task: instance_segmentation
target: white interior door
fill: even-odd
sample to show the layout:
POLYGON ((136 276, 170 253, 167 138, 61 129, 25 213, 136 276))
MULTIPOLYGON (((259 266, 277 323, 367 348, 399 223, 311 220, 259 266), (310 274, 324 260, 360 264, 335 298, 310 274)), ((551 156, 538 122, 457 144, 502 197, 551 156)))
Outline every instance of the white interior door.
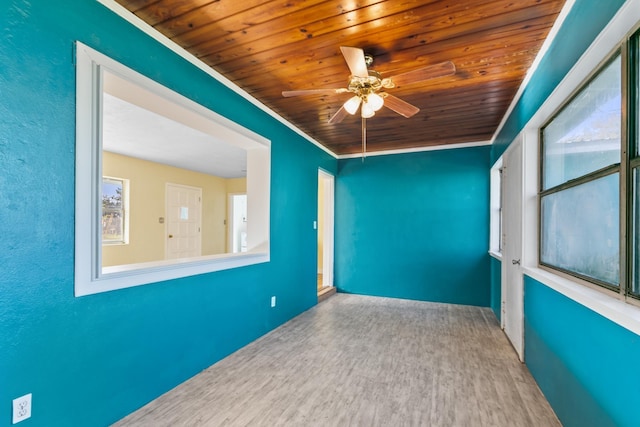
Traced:
POLYGON ((322 287, 333 286, 334 254, 334 191, 335 185, 334 180, 334 176, 319 169, 318 179, 319 183, 319 197, 322 201, 319 205, 318 219, 321 226, 319 232, 323 233, 318 236, 319 244, 319 249, 321 252, 322 287))
POLYGON ((166 212, 166 258, 170 259, 196 257, 201 255, 201 204, 202 192, 201 188, 187 186, 176 184, 166 183, 166 199, 167 203, 166 212))
POLYGON ((504 156, 504 166, 502 178, 504 187, 503 208, 503 248, 502 271, 502 326, 507 336, 518 354, 520 360, 524 361, 524 332, 523 293, 522 252, 522 209, 523 187, 523 157, 522 140, 519 136, 511 145, 504 156))

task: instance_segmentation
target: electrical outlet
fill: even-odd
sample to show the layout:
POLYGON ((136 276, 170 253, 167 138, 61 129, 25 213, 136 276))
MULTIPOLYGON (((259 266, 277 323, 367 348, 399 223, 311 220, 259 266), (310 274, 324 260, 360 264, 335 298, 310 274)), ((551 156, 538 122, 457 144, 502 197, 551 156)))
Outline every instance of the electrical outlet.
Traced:
POLYGON ((15 424, 31 417, 32 398, 32 394, 30 393, 21 397, 20 397, 13 400, 13 424, 15 424))
POLYGON ((276 306, 276 296, 272 296, 271 299, 271 306, 272 308, 276 306))

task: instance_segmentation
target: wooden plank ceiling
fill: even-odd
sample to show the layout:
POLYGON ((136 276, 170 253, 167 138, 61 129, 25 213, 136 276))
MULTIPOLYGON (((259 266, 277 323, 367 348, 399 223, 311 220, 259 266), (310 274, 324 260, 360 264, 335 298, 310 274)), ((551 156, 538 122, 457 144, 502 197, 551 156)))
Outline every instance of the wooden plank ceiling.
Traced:
POLYGON ((128 9, 335 153, 340 154, 358 153, 362 150, 360 114, 347 116, 341 123, 329 124, 328 120, 352 94, 325 94, 283 98, 282 91, 305 89, 346 87, 350 73, 339 46, 359 47, 375 58, 371 68, 388 77, 445 61, 453 61, 457 70, 455 75, 397 87, 386 91, 420 108, 420 112, 410 118, 405 118, 384 107, 367 121, 367 152, 483 141, 491 139, 563 5, 565 0, 424 0, 420 1, 380 0, 116 0, 128 9))

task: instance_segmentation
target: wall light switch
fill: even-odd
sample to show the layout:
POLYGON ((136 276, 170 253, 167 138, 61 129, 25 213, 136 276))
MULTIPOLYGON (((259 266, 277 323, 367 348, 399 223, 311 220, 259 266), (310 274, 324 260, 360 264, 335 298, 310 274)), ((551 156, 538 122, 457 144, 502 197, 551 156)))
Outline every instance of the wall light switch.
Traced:
POLYGON ((275 307, 276 305, 276 296, 272 296, 271 299, 271 307, 275 307))
POLYGON ((313 228, 317 230, 317 221, 313 221, 313 228))

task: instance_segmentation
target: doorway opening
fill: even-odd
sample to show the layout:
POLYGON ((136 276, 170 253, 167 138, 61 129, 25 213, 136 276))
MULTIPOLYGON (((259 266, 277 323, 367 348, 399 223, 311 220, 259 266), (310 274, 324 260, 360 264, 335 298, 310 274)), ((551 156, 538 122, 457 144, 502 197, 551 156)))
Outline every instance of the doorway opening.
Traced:
POLYGON ((234 193, 229 195, 228 212, 228 221, 229 225, 228 230, 228 247, 227 252, 232 253, 247 252, 247 194, 234 193))
POLYGON ((318 186, 317 241, 317 252, 318 256, 317 263, 317 288, 319 301, 329 296, 335 292, 333 280, 334 258, 334 176, 324 171, 319 169, 318 174, 318 186))

